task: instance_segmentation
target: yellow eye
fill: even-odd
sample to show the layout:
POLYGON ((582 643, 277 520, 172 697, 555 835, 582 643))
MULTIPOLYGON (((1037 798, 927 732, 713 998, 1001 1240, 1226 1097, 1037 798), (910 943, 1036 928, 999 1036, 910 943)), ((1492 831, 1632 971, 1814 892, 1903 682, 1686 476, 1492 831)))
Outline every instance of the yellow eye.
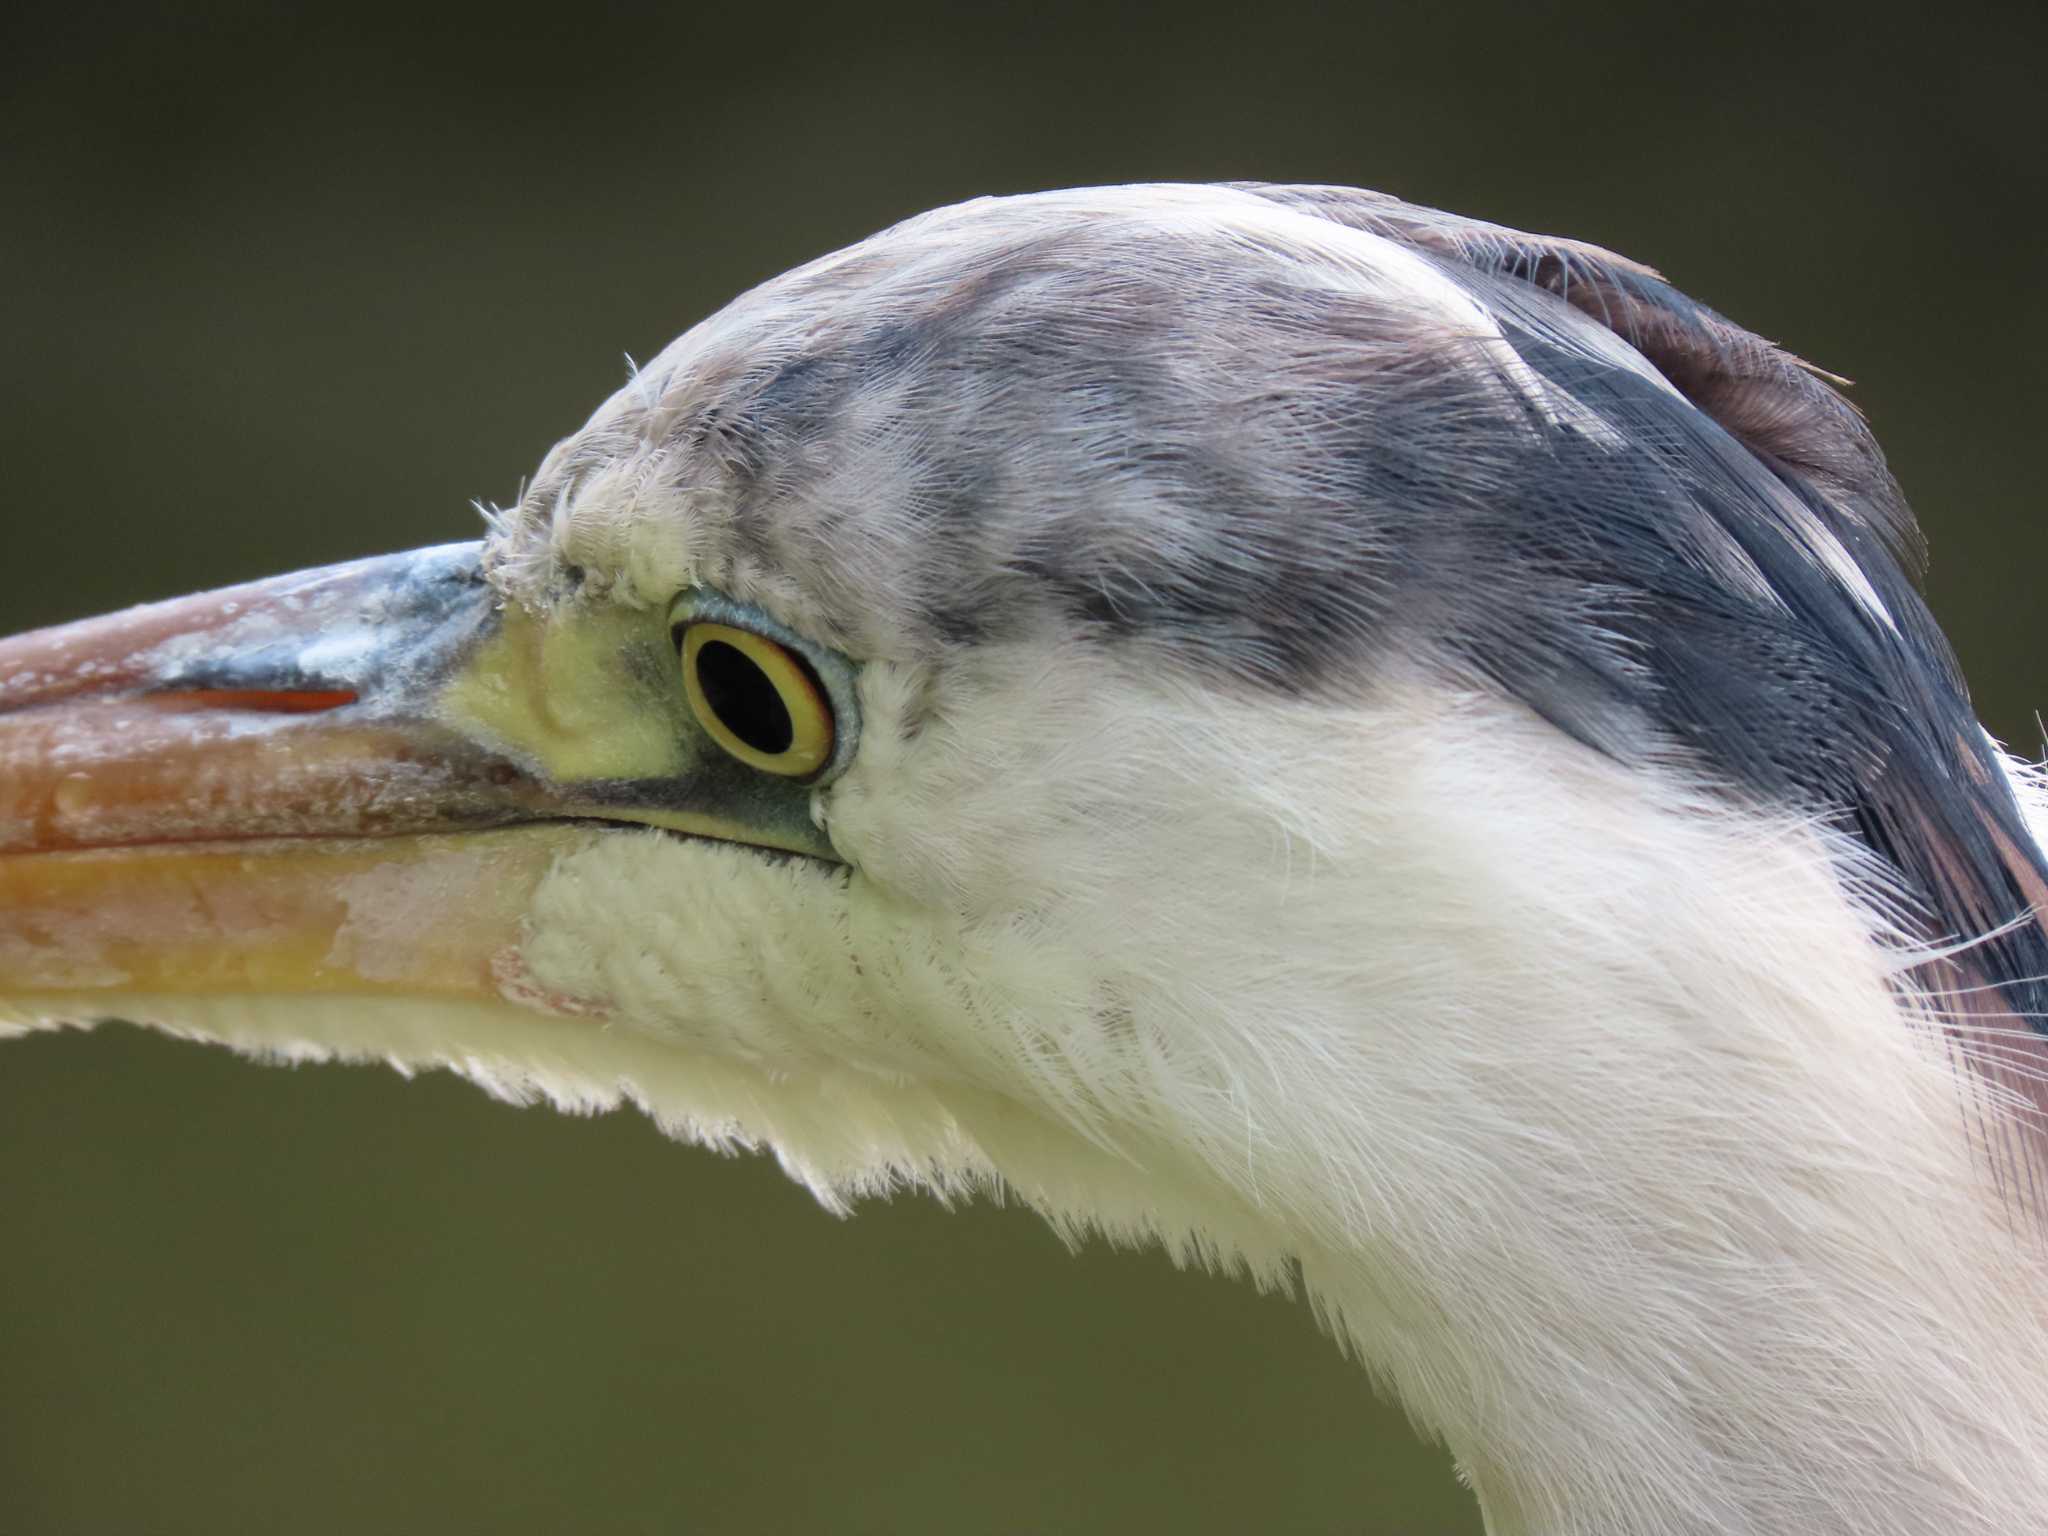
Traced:
POLYGON ((688 702, 697 721, 725 752, 749 766, 779 776, 801 778, 817 773, 832 757, 834 738, 833 710, 822 688, 802 659, 783 646, 750 631, 712 622, 691 622, 682 633, 681 661, 688 702))

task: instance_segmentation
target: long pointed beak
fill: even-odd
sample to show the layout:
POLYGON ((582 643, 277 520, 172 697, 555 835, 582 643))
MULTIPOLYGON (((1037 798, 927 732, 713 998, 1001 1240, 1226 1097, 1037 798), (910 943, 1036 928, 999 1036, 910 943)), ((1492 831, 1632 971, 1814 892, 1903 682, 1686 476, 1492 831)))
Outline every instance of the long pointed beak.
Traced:
POLYGON ((504 625, 478 567, 479 545, 466 544, 344 565, 151 606, 0 642, 0 1014, 21 1022, 119 1012, 121 994, 351 992, 516 997, 519 924, 534 886, 556 857, 596 837, 537 770, 449 711, 449 692, 504 625))
POLYGON ((365 561, 240 586, 0 641, 0 854, 177 842, 393 835, 513 821, 536 806, 536 788, 514 765, 457 736, 436 719, 439 692, 461 659, 496 623, 472 543, 365 561))

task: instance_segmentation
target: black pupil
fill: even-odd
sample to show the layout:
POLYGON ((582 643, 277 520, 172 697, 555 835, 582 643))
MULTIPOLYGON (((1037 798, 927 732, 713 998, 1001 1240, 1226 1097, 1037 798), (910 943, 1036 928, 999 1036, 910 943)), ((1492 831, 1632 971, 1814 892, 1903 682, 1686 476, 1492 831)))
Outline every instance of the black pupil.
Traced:
POLYGON ((758 665, 737 648, 720 640, 707 640, 696 652, 697 678, 705 700, 716 718, 746 746, 771 757, 788 751, 793 743, 794 729, 790 714, 774 684, 758 665))

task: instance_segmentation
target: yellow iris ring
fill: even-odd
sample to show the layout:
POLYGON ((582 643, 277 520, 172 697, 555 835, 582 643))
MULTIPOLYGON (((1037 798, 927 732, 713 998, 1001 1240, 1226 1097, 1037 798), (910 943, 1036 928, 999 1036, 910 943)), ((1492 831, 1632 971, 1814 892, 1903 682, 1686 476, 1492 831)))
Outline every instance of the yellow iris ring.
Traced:
POLYGON ((801 778, 817 773, 830 760, 835 739, 831 705, 802 663, 782 645, 752 632, 712 622, 690 622, 683 631, 682 668, 688 702, 697 721, 725 752, 751 767, 778 776, 801 778), (725 644, 744 655, 772 684, 789 718, 792 733, 789 746, 779 753, 766 753, 742 740, 721 720, 705 694, 697 662, 703 646, 713 643, 725 644))

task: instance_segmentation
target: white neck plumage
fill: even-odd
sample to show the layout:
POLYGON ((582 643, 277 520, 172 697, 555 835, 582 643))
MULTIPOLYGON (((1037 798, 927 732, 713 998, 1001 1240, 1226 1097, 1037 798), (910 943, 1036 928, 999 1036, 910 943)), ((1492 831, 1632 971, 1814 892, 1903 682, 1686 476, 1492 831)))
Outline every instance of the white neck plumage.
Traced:
MULTIPOLYGON (((1156 819, 1130 836, 1153 849, 1157 877, 1131 881, 1129 852, 1078 838, 1009 878, 1062 886, 1073 926, 1075 993, 1092 974, 1097 1007, 983 1027, 974 1076, 1070 1125, 1111 1127, 1109 1156, 960 1110, 959 1121, 1002 1175, 1055 1217, 1243 1257, 1268 1274, 1292 1258, 1333 1325, 1465 1466, 1498 1536, 1570 1533, 1982 1533, 2028 1528, 2048 1505, 2048 1302, 2037 1211, 2016 1208, 2010 1115, 1952 1055, 1939 1018, 1902 1001, 1897 983, 1913 956, 1878 914, 1888 909, 1861 845, 1796 817, 1740 812, 1668 775, 1613 765, 1494 701, 1419 687, 1389 692, 1352 718, 1275 709, 1145 730, 1207 757, 1164 793, 1165 764, 1146 764, 1156 819), (1264 839, 1200 799, 1203 784, 1274 809, 1264 839)), ((1102 772, 1068 759, 1044 781, 1103 785, 1138 747, 1114 725, 1129 699, 1105 707, 1102 772)), ((885 831, 898 854, 947 794, 904 798, 901 826, 834 825, 850 840, 885 831)), ((977 965, 999 999, 1004 955, 985 943, 977 965)), ((940 820, 932 857, 976 840, 940 820)), ((1043 975, 1042 944, 1015 961, 1043 975)))
POLYGON ((1373 997, 1371 1077, 1325 1094, 1326 1146, 1356 1138, 1326 1219, 1350 1239, 1303 1260, 1305 1276, 1402 1401, 1454 1448, 1498 1536, 1574 1533, 1987 1533, 2033 1528, 2048 1505, 2048 1300, 2040 1200, 2028 1198, 2029 1130, 1958 1060, 1935 1012, 1899 1000, 1903 947, 1841 889, 1860 852, 1816 828, 1746 817, 1617 776, 1569 751, 1505 729, 1461 745, 1438 726, 1410 739, 1418 797, 1402 807, 1415 860, 1393 883, 1422 899, 1373 916, 1380 943, 1475 961, 1455 976, 1407 972, 1373 997), (1455 809, 1440 798, 1464 762, 1469 783, 1455 809))
POLYGON ((853 798, 834 818, 835 837, 891 850, 886 877, 910 890, 962 845, 1034 849, 1002 874, 1006 891, 1058 890, 1072 972, 1062 989, 1042 934, 1011 955, 985 932, 969 945, 976 979, 943 995, 977 1001, 976 1057, 953 1070, 1002 1092, 987 1108, 939 1090, 981 1159, 1053 1217, 1282 1273, 1290 1257, 1333 1326, 1465 1466, 1496 1535, 2001 1532, 2028 1527, 2048 1504, 2048 1322, 2038 1212, 2015 1209, 2010 1115, 1952 1055, 1939 1018, 1900 999, 1911 951, 1885 925, 1882 886, 1859 844, 1805 820, 1740 811, 1670 774, 1616 766, 1497 701, 1431 686, 1393 687, 1355 715, 1263 705, 1162 721, 1158 698, 1060 696, 1070 727, 971 720, 961 732, 1024 766, 1008 778, 968 761, 957 784, 896 786, 891 822, 853 798), (971 794, 981 779, 1082 786, 1091 816, 971 794), (1032 732, 1063 743, 1057 773, 1033 764, 1032 732), (1066 820, 1090 831, 1048 844, 1042 827, 1066 820), (1033 837, 1002 838, 1003 817, 1033 821, 1033 837), (1021 1135, 1012 1104, 1040 1106, 1021 1135))

